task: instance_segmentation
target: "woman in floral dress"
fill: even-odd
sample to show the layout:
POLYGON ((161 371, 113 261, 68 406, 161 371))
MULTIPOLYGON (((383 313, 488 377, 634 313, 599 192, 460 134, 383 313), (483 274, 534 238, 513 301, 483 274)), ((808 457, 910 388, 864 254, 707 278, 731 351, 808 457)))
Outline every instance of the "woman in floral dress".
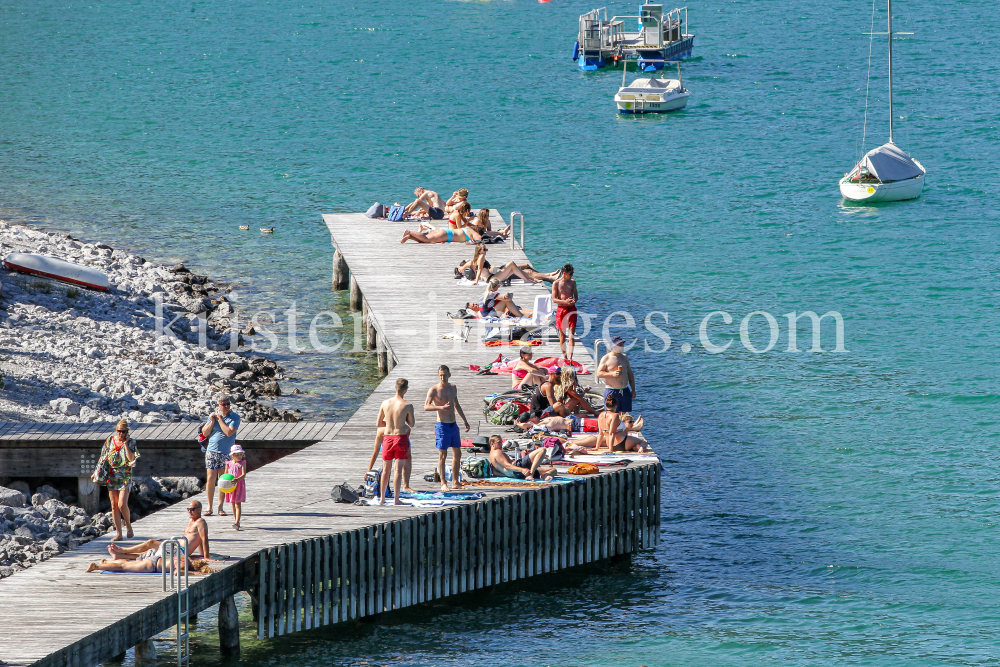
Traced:
POLYGON ((116 431, 104 443, 98 463, 98 470, 106 460, 110 469, 105 479, 94 479, 95 482, 107 484, 112 507, 113 518, 117 535, 112 541, 123 540, 121 528, 122 520, 124 519, 128 539, 134 536, 131 525, 128 499, 131 482, 132 470, 139 456, 134 439, 129 437, 129 425, 127 420, 123 419, 116 426, 116 431))

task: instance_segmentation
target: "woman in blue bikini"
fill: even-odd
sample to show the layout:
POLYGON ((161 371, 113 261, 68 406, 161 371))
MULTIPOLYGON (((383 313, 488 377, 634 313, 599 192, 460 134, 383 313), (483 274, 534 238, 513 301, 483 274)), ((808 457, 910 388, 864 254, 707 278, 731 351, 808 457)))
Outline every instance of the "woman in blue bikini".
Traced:
POLYGON ((408 240, 413 240, 422 243, 469 243, 482 240, 482 232, 481 228, 466 227, 458 230, 446 229, 435 229, 424 233, 419 231, 415 232, 409 230, 405 230, 400 243, 404 243, 408 240))

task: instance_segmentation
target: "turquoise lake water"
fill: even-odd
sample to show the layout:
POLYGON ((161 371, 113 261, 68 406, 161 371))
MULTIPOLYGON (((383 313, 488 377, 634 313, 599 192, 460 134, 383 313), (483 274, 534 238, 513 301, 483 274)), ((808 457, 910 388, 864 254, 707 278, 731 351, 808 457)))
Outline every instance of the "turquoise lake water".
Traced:
MULTIPOLYGON (((693 96, 687 110, 661 118, 622 118, 612 112, 620 72, 580 73, 570 59, 578 15, 592 7, 576 2, 242 2, 9 2, 0 5, 0 214, 139 250, 155 260, 180 261, 236 283, 243 303, 281 311, 294 299, 300 312, 346 311, 345 295, 329 291, 331 246, 320 213, 358 211, 374 201, 403 200, 418 183, 446 192, 467 186, 473 203, 526 213, 529 253, 543 270, 573 261, 587 312, 629 311, 640 323, 648 311, 668 311, 672 345, 663 355, 633 350, 647 432, 665 461, 662 544, 625 567, 589 569, 391 615, 382 624, 302 634, 245 650, 247 665, 986 665, 1000 663, 998 588, 998 352, 998 123, 995 4, 974 0, 949 10, 926 0, 896 2, 894 29, 916 33, 896 40, 896 140, 929 170, 923 197, 915 201, 872 207, 844 206, 835 184, 859 153, 872 6, 860 1, 718 2, 690 6, 696 50, 682 71, 693 96), (846 353, 788 353, 786 312, 842 313, 846 353), (739 340, 739 322, 754 310, 774 314, 781 333, 772 351, 754 355, 739 340), (734 323, 714 317, 707 334, 727 351, 711 356, 699 341, 699 324, 712 311, 727 311, 734 323), (277 228, 272 237, 237 232, 239 223, 277 228)), ((299 404, 314 417, 346 417, 377 382, 371 358, 339 352, 281 357, 308 396, 299 404)), ((876 38, 867 148, 886 141, 884 39, 876 38)), ((768 344, 762 315, 748 332, 758 350, 768 344)), ((830 319, 822 327, 824 348, 834 347, 830 319)), ((636 4, 612 4, 610 13, 634 13, 636 4)), ((809 348, 809 333, 801 322, 798 348, 809 348)), ((217 660, 208 648, 198 651, 202 665, 217 660)))

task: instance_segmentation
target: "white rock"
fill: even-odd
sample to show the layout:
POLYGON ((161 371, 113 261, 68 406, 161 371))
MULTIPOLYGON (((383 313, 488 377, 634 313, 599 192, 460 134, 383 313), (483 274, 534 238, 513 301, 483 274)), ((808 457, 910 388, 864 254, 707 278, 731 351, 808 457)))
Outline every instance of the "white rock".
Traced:
POLYGON ((0 486, 0 506, 21 507, 25 507, 27 504, 27 497, 21 491, 5 487, 0 486))
POLYGON ((86 350, 86 356, 93 359, 100 359, 105 357, 105 353, 95 346, 90 348, 86 350))
POLYGON ((58 398, 50 401, 50 406, 54 409, 62 414, 69 416, 76 416, 80 414, 81 408, 82 406, 68 398, 58 398))

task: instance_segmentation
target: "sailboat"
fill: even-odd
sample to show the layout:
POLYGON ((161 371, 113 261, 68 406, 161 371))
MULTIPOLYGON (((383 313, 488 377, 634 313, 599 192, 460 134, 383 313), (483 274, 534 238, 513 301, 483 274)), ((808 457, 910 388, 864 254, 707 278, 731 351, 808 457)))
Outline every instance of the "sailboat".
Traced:
POLYGON ((906 200, 918 197, 922 191, 926 170, 919 162, 911 157, 895 144, 893 138, 892 83, 892 45, 891 0, 887 0, 888 20, 889 120, 889 142, 868 152, 864 156, 839 182, 840 192, 847 199, 852 201, 877 202, 906 200))

